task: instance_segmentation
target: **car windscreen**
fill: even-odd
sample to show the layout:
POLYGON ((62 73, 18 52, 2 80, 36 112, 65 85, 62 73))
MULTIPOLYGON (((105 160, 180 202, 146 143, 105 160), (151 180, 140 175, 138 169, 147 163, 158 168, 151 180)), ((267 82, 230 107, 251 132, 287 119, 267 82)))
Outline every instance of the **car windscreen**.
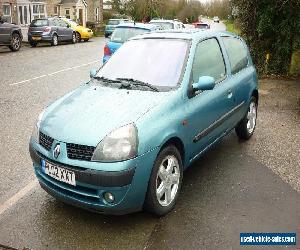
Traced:
POLYGON ((149 30, 139 28, 129 27, 117 27, 113 33, 111 39, 112 42, 123 43, 128 40, 128 39, 133 37, 144 33, 149 32, 149 30))
POLYGON ((169 22, 152 22, 150 23, 156 25, 162 30, 174 29, 174 24, 169 22))
POLYGON ((34 19, 30 25, 32 27, 37 27, 48 26, 49 24, 48 20, 46 19, 36 19, 35 21, 34 19))
POLYGON ((189 47, 189 42, 185 40, 173 39, 141 39, 139 40, 132 40, 125 43, 108 61, 98 72, 97 76, 115 80, 119 78, 124 78, 133 79, 147 83, 157 87, 176 87, 179 83, 182 72, 185 65, 185 60, 189 47))
POLYGON ((208 27, 208 25, 206 24, 199 24, 198 23, 197 28, 203 29, 207 29, 208 27))
POLYGON ((108 23, 108 25, 116 25, 120 24, 120 21, 118 20, 109 20, 108 23))
POLYGON ((79 26, 77 23, 72 20, 68 19, 65 21, 71 25, 72 26, 76 26, 74 27, 79 26))

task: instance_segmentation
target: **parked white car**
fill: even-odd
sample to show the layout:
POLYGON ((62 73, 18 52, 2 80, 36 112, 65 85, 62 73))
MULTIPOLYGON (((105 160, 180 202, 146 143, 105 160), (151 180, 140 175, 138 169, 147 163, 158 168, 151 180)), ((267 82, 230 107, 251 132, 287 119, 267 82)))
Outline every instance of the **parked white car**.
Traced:
POLYGON ((158 19, 154 19, 150 21, 150 23, 159 26, 160 31, 161 30, 176 29, 184 29, 185 27, 183 23, 181 21, 177 20, 172 20, 158 19))

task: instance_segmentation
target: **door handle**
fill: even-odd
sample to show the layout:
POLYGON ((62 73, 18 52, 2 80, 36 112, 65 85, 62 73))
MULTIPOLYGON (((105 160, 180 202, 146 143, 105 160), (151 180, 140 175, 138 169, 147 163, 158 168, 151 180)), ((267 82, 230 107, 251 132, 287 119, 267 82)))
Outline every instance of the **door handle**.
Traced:
POLYGON ((232 98, 233 94, 231 90, 229 90, 228 93, 227 97, 228 99, 232 98))

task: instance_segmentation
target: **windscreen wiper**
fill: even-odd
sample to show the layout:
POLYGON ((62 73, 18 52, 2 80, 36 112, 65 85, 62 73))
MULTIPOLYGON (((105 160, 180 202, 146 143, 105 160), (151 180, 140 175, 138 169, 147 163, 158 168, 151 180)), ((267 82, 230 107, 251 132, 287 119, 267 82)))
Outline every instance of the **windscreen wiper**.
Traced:
MULTIPOLYGON (((159 92, 158 88, 157 88, 154 86, 148 83, 138 80, 131 78, 118 78, 115 80, 130 82, 130 84, 134 85, 139 86, 147 87, 153 90, 154 91, 159 92)), ((128 84, 127 87, 129 87, 128 84)))
POLYGON ((121 81, 119 80, 110 79, 102 76, 94 76, 93 79, 99 80, 104 82, 107 83, 121 83, 121 81))

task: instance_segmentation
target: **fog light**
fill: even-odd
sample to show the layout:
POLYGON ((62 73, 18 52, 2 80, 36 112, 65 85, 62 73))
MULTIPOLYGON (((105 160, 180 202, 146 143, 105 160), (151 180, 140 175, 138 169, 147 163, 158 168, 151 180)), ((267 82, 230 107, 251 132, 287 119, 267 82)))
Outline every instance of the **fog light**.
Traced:
POLYGON ((114 202, 115 198, 113 194, 109 192, 105 192, 107 193, 104 193, 104 199, 109 203, 110 203, 114 202))

